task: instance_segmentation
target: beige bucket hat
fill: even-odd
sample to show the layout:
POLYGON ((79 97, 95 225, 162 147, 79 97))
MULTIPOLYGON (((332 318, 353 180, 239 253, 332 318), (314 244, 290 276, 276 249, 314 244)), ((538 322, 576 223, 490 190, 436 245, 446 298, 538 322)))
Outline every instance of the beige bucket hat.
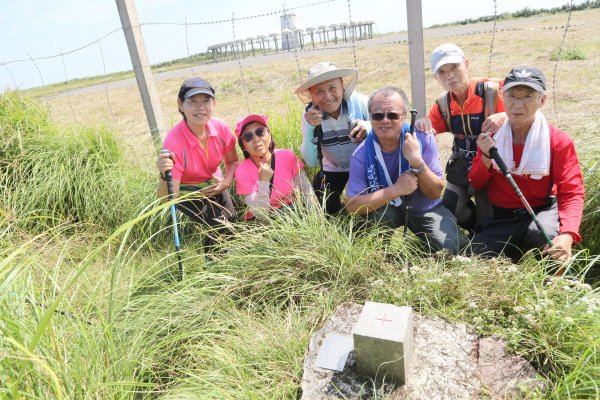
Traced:
POLYGON ((337 78, 342 78, 343 82, 344 92, 343 97, 347 100, 354 90, 357 82, 358 72, 356 69, 348 68, 338 68, 333 64, 329 62, 321 62, 311 67, 308 72, 308 79, 296 89, 296 93, 304 103, 309 103, 312 99, 309 90, 311 87, 326 81, 337 78))

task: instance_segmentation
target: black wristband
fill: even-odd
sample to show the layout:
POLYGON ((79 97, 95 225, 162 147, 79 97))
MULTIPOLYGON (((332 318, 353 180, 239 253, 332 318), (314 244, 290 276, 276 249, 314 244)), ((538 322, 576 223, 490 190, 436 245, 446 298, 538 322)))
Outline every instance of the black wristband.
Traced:
POLYGON ((160 172, 159 171, 160 178, 162 181, 166 181, 167 180, 165 175, 164 175, 160 172))
POLYGON ((492 159, 489 155, 485 154, 482 150, 482 155, 487 158, 491 160, 492 159))

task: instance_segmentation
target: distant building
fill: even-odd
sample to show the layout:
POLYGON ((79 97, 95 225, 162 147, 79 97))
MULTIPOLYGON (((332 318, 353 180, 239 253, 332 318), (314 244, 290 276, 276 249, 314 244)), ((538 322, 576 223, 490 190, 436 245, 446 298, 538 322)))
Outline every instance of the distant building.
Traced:
POLYGON ((287 13, 280 16, 281 26, 281 46, 282 50, 288 50, 300 47, 299 46, 299 41, 296 33, 295 19, 296 15, 292 13, 287 13))

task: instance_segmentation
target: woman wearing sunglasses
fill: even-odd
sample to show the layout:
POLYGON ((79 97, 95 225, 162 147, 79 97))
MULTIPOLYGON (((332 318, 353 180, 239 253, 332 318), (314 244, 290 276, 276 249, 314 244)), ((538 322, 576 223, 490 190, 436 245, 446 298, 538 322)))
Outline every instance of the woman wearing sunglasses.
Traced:
MULTIPOLYGON (((188 78, 183 82, 178 95, 178 107, 183 119, 167 134, 163 148, 169 150, 170 154, 161 154, 156 162, 161 176, 157 192, 160 198, 166 199, 167 191, 166 172, 171 170, 174 196, 192 193, 185 200, 177 204, 178 209, 194 221, 210 226, 213 234, 222 226, 223 219, 231 219, 233 210, 228 190, 234 180, 234 172, 239 163, 235 147, 235 137, 228 125, 222 120, 212 116, 216 105, 215 90, 209 82, 201 78, 188 78), (220 165, 223 160, 225 164, 225 176, 221 174, 220 165)), ((215 239, 208 233, 204 241, 205 251, 209 250, 215 239)))
POLYGON ((303 164, 290 149, 275 149, 275 143, 272 138, 267 116, 252 114, 245 117, 238 122, 235 129, 239 145, 245 158, 235 172, 237 194, 241 196, 249 209, 243 219, 247 220, 252 219, 265 220, 271 210, 278 209, 291 204, 294 200, 297 192, 308 205, 317 201, 303 168, 303 164))

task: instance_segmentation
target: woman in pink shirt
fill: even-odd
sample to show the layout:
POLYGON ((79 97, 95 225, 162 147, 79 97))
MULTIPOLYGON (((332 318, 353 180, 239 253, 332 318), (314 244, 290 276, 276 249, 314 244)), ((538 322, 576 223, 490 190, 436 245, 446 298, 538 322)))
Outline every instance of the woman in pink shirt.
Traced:
POLYGON ((244 218, 245 220, 254 219, 263 220, 267 218, 270 211, 291 204, 294 200, 296 192, 300 194, 303 200, 310 204, 317 201, 312 188, 303 169, 303 164, 291 150, 285 149, 275 149, 275 143, 272 138, 267 116, 252 114, 245 117, 237 123, 235 130, 240 148, 241 148, 245 158, 235 172, 237 194, 241 196, 249 209, 244 218))
MULTIPOLYGON (((212 227, 219 227, 224 219, 231 219, 232 209, 228 191, 233 182, 235 170, 239 163, 235 147, 235 138, 228 125, 222 120, 212 116, 216 105, 215 90, 209 82, 201 78, 188 78, 183 82, 178 95, 177 104, 183 119, 168 133, 162 149, 168 149, 170 154, 160 154, 156 164, 161 176, 156 194, 165 201, 167 197, 167 185, 164 173, 170 170, 172 175, 174 196, 191 192, 197 193, 177 204, 178 209, 193 220, 212 227), (221 174, 220 165, 223 161, 225 165, 225 176, 221 174)), ((211 246, 214 239, 207 235, 205 242, 205 251, 211 246)))

